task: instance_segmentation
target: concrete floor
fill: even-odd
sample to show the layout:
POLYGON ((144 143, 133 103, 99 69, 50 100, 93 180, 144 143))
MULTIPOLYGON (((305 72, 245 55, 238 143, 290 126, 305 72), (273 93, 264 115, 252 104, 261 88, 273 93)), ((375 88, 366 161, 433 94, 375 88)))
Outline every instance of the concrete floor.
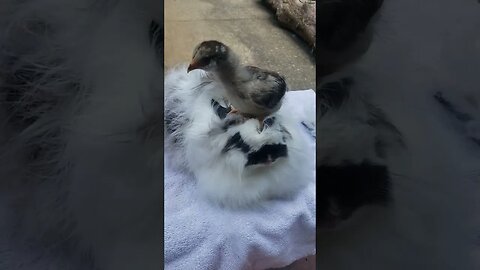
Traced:
POLYGON ((276 71, 286 76, 288 84, 292 90, 315 89, 315 60, 310 50, 305 43, 290 32, 281 28, 277 23, 272 12, 261 4, 261 0, 199 0, 195 1, 187 0, 165 0, 164 28, 165 34, 165 68, 167 69, 179 64, 188 63, 191 58, 194 46, 202 41, 212 39, 220 40, 237 52, 244 63, 276 71))
MULTIPOLYGON (((261 4, 261 0, 199 0, 195 1, 187 0, 165 0, 164 4, 165 58, 165 68, 167 69, 190 61, 194 47, 202 41, 212 39, 218 40, 229 46, 239 54, 243 63, 276 71, 286 76, 288 84, 291 90, 315 89, 315 60, 311 51, 305 43, 289 31, 282 29, 276 21, 273 12, 261 4)), ((310 256, 302 259, 283 269, 308 270, 314 269, 315 256, 310 256)))

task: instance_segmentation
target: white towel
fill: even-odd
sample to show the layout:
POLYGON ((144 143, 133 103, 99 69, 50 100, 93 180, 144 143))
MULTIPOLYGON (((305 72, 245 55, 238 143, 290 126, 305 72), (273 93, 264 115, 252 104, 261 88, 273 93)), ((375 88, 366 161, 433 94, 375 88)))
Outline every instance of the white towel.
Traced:
MULTIPOLYGON (((165 159, 165 202, 164 206, 165 220, 164 234, 165 240, 165 269, 172 269, 264 269, 285 266, 305 256, 315 254, 315 161, 311 161, 311 169, 301 176, 311 178, 310 184, 291 200, 276 200, 263 202, 258 208, 238 210, 223 209, 213 205, 203 198, 196 190, 195 179, 188 173, 176 171, 170 166, 169 162, 165 159)), ((281 110, 289 110, 297 119, 304 133, 305 140, 311 145, 312 157, 315 152, 314 128, 315 116, 315 92, 310 90, 288 92, 281 110)))

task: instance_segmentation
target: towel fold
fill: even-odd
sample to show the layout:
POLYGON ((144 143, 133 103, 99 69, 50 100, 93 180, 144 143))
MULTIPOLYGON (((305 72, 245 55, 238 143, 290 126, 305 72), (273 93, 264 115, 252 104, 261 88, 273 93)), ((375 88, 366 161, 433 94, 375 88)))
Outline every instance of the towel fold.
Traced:
MULTIPOLYGON (((309 184, 291 199, 279 199, 262 202, 258 207, 254 208, 233 210, 219 207, 212 204, 199 194, 194 177, 187 172, 175 170, 169 160, 165 159, 165 202, 164 206, 165 220, 164 234, 165 238, 165 269, 265 269, 285 266, 301 258, 315 253, 315 160, 311 159, 311 169, 298 176, 310 178, 309 184)), ((315 92, 310 90, 288 92, 281 110, 286 110, 296 118, 305 140, 309 144, 311 152, 305 154, 315 156, 315 92)))

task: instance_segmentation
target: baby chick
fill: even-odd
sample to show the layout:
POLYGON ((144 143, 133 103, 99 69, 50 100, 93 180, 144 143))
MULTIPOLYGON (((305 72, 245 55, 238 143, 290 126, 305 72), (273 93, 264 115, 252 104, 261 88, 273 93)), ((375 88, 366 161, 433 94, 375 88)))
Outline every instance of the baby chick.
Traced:
POLYGON ((196 46, 194 50, 192 60, 188 68, 187 73, 198 68, 213 74, 223 85, 225 90, 225 95, 233 107, 231 113, 240 113, 247 117, 257 118, 261 126, 260 130, 263 129, 263 122, 264 118, 278 110, 281 106, 282 100, 287 90, 287 86, 284 77, 275 72, 251 66, 245 66, 241 65, 237 55, 226 45, 218 41, 212 40, 205 41, 196 46))

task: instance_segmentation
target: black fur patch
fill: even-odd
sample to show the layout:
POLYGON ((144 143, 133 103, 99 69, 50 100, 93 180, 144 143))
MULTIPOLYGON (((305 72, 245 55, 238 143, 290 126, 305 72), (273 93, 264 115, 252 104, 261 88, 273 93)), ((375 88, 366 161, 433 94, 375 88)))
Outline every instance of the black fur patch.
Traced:
POLYGON ((366 161, 360 164, 356 164, 346 163, 341 165, 331 166, 317 166, 317 214, 319 218, 320 225, 324 224, 328 224, 333 221, 339 221, 347 219, 359 208, 366 205, 377 204, 386 204, 391 200, 390 193, 391 186, 387 167, 383 165, 377 165, 366 161))
POLYGON ((283 125, 279 125, 280 131, 283 135, 282 137, 282 141, 285 142, 288 140, 286 139, 292 139, 292 135, 291 134, 283 125))
POLYGON ((247 153, 250 151, 250 146, 243 141, 239 132, 238 132, 228 140, 222 151, 224 153, 225 153, 232 149, 237 148, 241 150, 242 152, 246 154, 247 153))
POLYGON ((237 125, 243 123, 243 118, 242 116, 234 115, 225 121, 223 126, 222 129, 225 133, 231 126, 237 125))
POLYGON ((302 125, 308 132, 313 138, 316 138, 316 130, 312 127, 311 127, 308 125, 303 121, 301 123, 302 125))
MULTIPOLYGON (((367 109, 369 113, 369 119, 365 122, 370 126, 375 128, 378 130, 387 130, 397 135, 397 139, 396 141, 400 146, 406 147, 406 145, 402 138, 402 134, 397 128, 394 124, 392 124, 388 118, 382 110, 372 104, 366 103, 367 109)), ((381 138, 376 138, 375 146, 375 150, 378 157, 382 158, 386 158, 386 148, 389 146, 383 141, 379 139, 381 138)))
POLYGON ((216 101, 212 99, 211 102, 211 104, 215 112, 220 119, 225 119, 227 115, 231 110, 231 108, 226 108, 222 106, 216 101))
POLYGON ((398 134, 400 134, 400 131, 390 122, 385 114, 382 110, 375 106, 371 104, 367 103, 366 105, 369 113, 369 119, 367 120, 367 124, 373 127, 380 128, 384 128, 393 131, 398 134))
MULTIPOLYGON (((246 166, 265 163, 274 161, 280 157, 287 157, 287 146, 284 144, 275 144, 263 145, 259 150, 251 152, 251 147, 242 139, 241 134, 237 131, 227 142, 222 151, 223 154, 233 149, 238 149, 245 154, 248 154, 246 166)), ((225 119, 231 108, 222 107, 218 102, 212 99, 211 104, 215 112, 220 119, 225 119)), ((222 128, 225 132, 231 125, 238 124, 239 118, 233 117, 231 120, 226 121, 222 128)), ((264 120, 264 129, 270 127, 275 123, 276 119, 275 117, 269 117, 264 120)), ((282 134, 284 132, 284 141, 286 141, 286 136, 291 136, 289 132, 282 126, 280 126, 282 134)))
POLYGON ((349 96, 349 92, 351 87, 354 83, 354 79, 348 77, 335 81, 326 83, 321 86, 318 92, 319 101, 320 105, 320 109, 321 115, 324 115, 329 109, 333 108, 335 109, 340 107, 343 103, 349 96))
POLYGON ((248 155, 248 160, 246 166, 258 164, 267 163, 268 161, 272 162, 281 157, 287 157, 288 153, 286 144, 271 144, 269 145, 264 145, 257 151, 253 152, 248 155))
POLYGON ((444 109, 451 113, 456 119, 462 122, 467 122, 473 119, 472 118, 471 116, 465 113, 461 112, 450 102, 444 98, 442 93, 441 92, 437 92, 436 94, 435 92, 434 98, 442 105, 444 109))
MULTIPOLYGON (((462 124, 466 124, 471 121, 475 118, 466 113, 462 112, 449 101, 442 96, 444 95, 440 92, 436 92, 434 96, 434 97, 438 103, 439 102, 441 106, 457 120, 461 122, 462 124)), ((470 136, 469 135, 469 139, 470 139, 476 144, 480 146, 480 139, 470 136)))
POLYGON ((271 127, 273 125, 275 121, 275 117, 270 117, 265 119, 264 118, 263 125, 264 123, 264 128, 271 127))
POLYGON ((272 162, 276 160, 281 157, 287 157, 288 155, 287 146, 284 144, 271 144, 263 145, 259 150, 250 152, 251 148, 242 138, 239 132, 238 132, 228 140, 222 151, 223 154, 233 149, 238 149, 245 154, 248 154, 247 158, 247 162, 245 166, 247 166, 272 162))

